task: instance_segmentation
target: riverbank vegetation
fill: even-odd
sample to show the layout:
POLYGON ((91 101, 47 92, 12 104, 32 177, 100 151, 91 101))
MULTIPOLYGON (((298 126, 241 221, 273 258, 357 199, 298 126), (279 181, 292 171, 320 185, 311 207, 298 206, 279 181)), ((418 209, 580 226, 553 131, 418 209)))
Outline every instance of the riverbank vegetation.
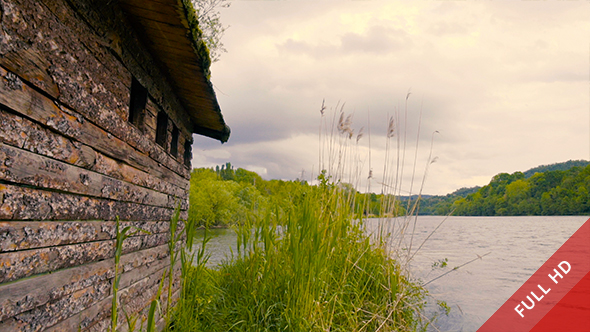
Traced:
POLYGON ((587 161, 569 161, 564 163, 540 166, 524 172, 502 173, 493 177, 489 184, 480 188, 464 188, 445 196, 433 196, 423 199, 420 210, 421 214, 428 214, 445 215, 451 213, 461 216, 507 216, 530 215, 590 215, 590 166, 587 161))
MULTIPOLYGON (((389 257, 383 238, 373 239, 365 232, 363 222, 355 221, 352 202, 356 194, 320 176, 320 185, 312 186, 302 181, 262 182, 256 177, 259 187, 268 189, 272 194, 258 192, 253 201, 237 196, 232 204, 241 205, 230 214, 250 203, 250 210, 238 212, 242 222, 233 226, 238 235, 238 250, 231 259, 214 269, 205 266, 205 257, 198 255, 195 267, 189 270, 177 310, 169 329, 176 331, 416 331, 421 320, 420 311, 424 303, 425 290, 409 280, 405 268, 389 257)), ((193 172, 208 179, 217 173, 213 170, 193 172)), ((238 193, 250 186, 237 186, 229 183, 238 193)), ((247 174, 237 170, 234 174, 247 174)))
MULTIPOLYGON (((344 113, 344 105, 336 105, 330 121, 325 115, 326 108, 322 103, 319 137, 321 171, 312 184, 304 180, 284 181, 263 179, 255 173, 226 164, 220 167, 192 170, 188 223, 208 228, 214 226, 230 227, 237 233, 237 248, 225 262, 216 267, 207 266, 206 246, 208 238, 204 237, 190 265, 183 259, 183 286, 178 303, 167 329, 173 331, 415 331, 424 329, 432 322, 422 313, 428 294, 419 281, 412 278, 409 269, 409 262, 419 249, 412 247, 412 228, 417 201, 403 203, 405 210, 396 198, 403 168, 388 166, 402 163, 405 154, 406 138, 398 132, 399 113, 390 119, 386 140, 387 157, 383 179, 379 181, 383 194, 364 194, 357 191, 359 177, 368 175, 368 182, 372 181, 372 169, 362 170, 358 163, 358 144, 364 129, 352 130, 352 116, 344 113), (366 218, 371 216, 402 217, 388 219, 370 234, 365 226, 366 218), (388 151, 395 147, 403 147, 403 151, 388 151)), ((427 166, 434 162, 429 155, 427 166)))
MULTIPOLYGON (((252 215, 278 206, 285 210, 292 209, 299 201, 294 197, 313 188, 306 180, 294 180, 290 181, 276 180, 264 180, 257 173, 240 168, 234 169, 230 162, 220 167, 192 169, 191 177, 189 219, 197 225, 204 227, 225 227, 246 222, 252 215)), ((347 183, 338 183, 339 189, 348 197, 347 201, 350 206, 352 213, 359 217, 378 217, 383 216, 392 217, 405 215, 405 208, 391 195, 368 193, 360 193, 351 185, 347 183), (386 207, 395 204, 395 208, 391 209, 386 207)))

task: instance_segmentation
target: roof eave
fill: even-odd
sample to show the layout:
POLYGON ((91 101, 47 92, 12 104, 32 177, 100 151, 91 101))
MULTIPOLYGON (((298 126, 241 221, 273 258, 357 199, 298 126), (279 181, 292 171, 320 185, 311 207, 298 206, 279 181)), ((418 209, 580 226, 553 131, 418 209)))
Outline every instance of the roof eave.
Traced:
POLYGON ((136 0, 119 0, 128 15, 144 30, 139 32, 147 39, 149 51, 162 65, 170 80, 171 85, 189 117, 194 133, 219 140, 223 143, 228 140, 230 131, 224 120, 213 86, 210 80, 210 68, 211 61, 207 47, 202 37, 202 33, 199 28, 196 12, 190 0, 142 0, 142 6, 136 0), (142 8, 156 8, 171 8, 161 13, 147 11, 142 8))

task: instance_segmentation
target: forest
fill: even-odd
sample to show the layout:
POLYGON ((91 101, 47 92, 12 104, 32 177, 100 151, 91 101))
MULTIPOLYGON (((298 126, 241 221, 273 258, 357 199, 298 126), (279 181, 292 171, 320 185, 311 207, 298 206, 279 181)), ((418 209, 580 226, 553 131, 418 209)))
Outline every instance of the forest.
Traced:
MULTIPOLYGON (((494 176, 490 183, 482 187, 462 188, 446 195, 426 196, 421 197, 417 210, 420 215, 496 216, 541 215, 581 215, 590 214, 590 164, 585 161, 568 161, 568 162, 536 167, 525 172, 501 173, 494 176)), ((292 208, 313 186, 302 180, 265 180, 256 173, 240 168, 235 169, 230 163, 212 168, 200 168, 192 170, 191 181, 189 217, 201 226, 224 226, 245 221, 253 213, 279 208, 284 210, 292 208)), ((412 196, 408 207, 409 197, 398 197, 373 193, 360 193, 347 183, 338 184, 347 192, 352 210, 358 217, 392 217, 404 215, 417 200, 417 196, 412 196)))
POLYGON ((507 216, 530 215, 585 215, 590 214, 590 198, 589 194, 590 182, 590 164, 586 161, 571 161, 536 167, 524 172, 502 173, 495 175, 489 183, 483 187, 463 188, 444 196, 433 196, 422 199, 420 206, 420 214, 471 216, 507 216))
MULTIPOLYGON (((280 209, 285 210, 292 209, 306 193, 313 189, 306 181, 297 179, 289 181, 279 180, 265 180, 256 173, 242 168, 234 169, 230 162, 213 168, 201 168, 193 169, 191 176, 189 216, 198 226, 225 226, 246 221, 249 216, 270 209, 280 209)), ((347 183, 338 183, 346 196, 354 214, 371 217, 386 216, 390 217, 404 215, 406 211, 400 202, 391 195, 387 195, 371 193, 361 193, 355 190, 353 186, 347 183)), ((319 182, 328 180, 323 172, 319 177, 319 182)))
MULTIPOLYGON (((358 221, 357 214, 368 213, 372 207, 387 215, 395 212, 383 208, 393 201, 393 196, 359 194, 352 186, 339 182, 325 172, 320 173, 313 185, 303 181, 265 180, 255 173, 240 168, 235 169, 228 163, 220 167, 194 169, 191 178, 189 218, 187 225, 203 225, 202 236, 193 237, 197 243, 193 262, 181 255, 184 284, 168 330, 175 331, 415 331, 430 324, 432 319, 422 313, 429 292, 417 281, 409 276, 409 264, 391 257, 408 257, 407 253, 386 241, 390 235, 383 229, 367 233, 363 221, 358 221), (215 266, 208 266, 207 244, 210 239, 208 226, 229 227, 236 234, 235 247, 223 262, 215 266)), ((436 301, 441 314, 448 313, 450 309, 444 301, 436 301)), ((409 220, 401 226, 408 228, 409 220)))

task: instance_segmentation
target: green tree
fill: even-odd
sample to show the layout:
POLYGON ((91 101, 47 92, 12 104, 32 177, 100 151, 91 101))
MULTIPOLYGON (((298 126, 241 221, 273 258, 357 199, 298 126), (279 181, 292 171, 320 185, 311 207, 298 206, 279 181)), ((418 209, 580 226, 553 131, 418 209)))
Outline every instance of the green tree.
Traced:
POLYGON ((528 182, 522 179, 519 179, 506 185, 505 195, 504 195, 507 206, 507 211, 509 215, 526 215, 528 210, 528 202, 527 200, 528 196, 529 186, 528 182))
POLYGON ((191 0, 194 6, 199 22, 199 27, 202 31, 203 39, 209 50, 211 61, 215 62, 219 60, 222 53, 227 52, 222 41, 223 36, 228 27, 221 24, 219 8, 226 8, 230 6, 230 2, 227 0, 191 0))
POLYGON ((219 181, 217 175, 212 170, 206 169, 201 169, 192 171, 191 178, 191 184, 189 194, 189 199, 190 203, 189 208, 189 219, 199 225, 224 225, 229 224, 238 218, 240 209, 239 205, 239 201, 236 196, 240 186, 236 182, 230 181, 219 181))

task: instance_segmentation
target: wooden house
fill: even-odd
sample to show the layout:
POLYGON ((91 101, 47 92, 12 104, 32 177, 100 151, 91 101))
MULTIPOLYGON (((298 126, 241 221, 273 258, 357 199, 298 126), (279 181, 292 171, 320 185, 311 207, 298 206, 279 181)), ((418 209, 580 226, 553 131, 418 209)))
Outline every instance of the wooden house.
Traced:
MULTIPOLYGON (((188 0, 0 0, 0 331, 105 331, 110 324, 114 271, 115 221, 118 217, 122 226, 131 225, 150 232, 134 234, 123 243, 119 292, 120 306, 129 314, 142 318, 156 295, 163 273, 170 264, 168 248, 169 222, 178 204, 183 218, 187 216, 192 134, 201 134, 225 143, 229 135, 209 78, 210 57, 200 35, 193 7, 188 0)), ((173 291, 178 294, 178 270, 173 291)), ((124 326, 124 316, 121 312, 119 324, 124 326)))

